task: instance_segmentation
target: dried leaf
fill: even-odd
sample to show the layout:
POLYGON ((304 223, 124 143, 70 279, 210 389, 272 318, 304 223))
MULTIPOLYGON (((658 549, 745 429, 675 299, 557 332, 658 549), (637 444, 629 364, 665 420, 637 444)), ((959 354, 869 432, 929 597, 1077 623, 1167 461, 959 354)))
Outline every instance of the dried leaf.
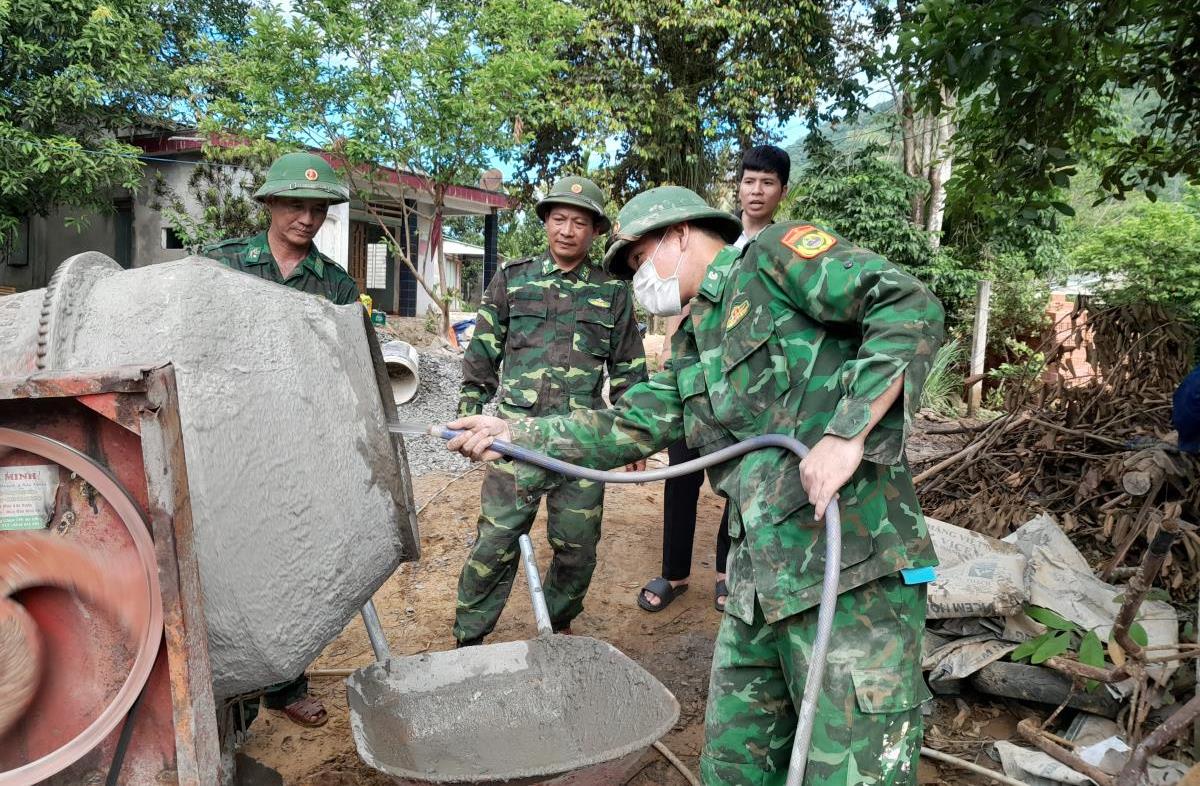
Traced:
POLYGON ((1123 648, 1117 643, 1115 639, 1110 639, 1107 645, 1108 655, 1113 664, 1118 667, 1124 666, 1127 661, 1123 648))

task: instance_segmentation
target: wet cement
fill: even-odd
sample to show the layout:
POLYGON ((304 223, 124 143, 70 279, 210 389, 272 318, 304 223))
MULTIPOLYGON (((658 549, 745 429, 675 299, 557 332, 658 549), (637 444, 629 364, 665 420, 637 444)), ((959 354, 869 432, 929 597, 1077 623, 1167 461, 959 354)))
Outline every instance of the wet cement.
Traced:
POLYGON ((678 719, 679 705, 663 685, 613 646, 584 636, 549 636, 526 642, 512 642, 396 659, 359 670, 347 681, 352 727, 359 754, 366 763, 405 782, 447 784, 535 783, 557 774, 603 764, 646 748, 668 731, 678 719))
POLYGON ((174 363, 216 698, 252 690, 298 676, 401 562, 418 556, 411 488, 386 428, 386 415, 361 306, 339 306, 195 257, 125 272, 101 254, 83 254, 62 263, 47 290, 0 300, 0 336, 16 344, 0 361, 0 376, 32 374, 33 339, 42 345, 40 365, 47 370, 102 369, 125 364, 174 363))

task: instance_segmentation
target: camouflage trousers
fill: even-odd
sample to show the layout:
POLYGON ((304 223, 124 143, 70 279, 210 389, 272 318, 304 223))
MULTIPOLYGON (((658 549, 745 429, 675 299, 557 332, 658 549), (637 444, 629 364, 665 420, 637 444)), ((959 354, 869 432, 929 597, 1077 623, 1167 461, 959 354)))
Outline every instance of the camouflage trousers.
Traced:
MULTIPOLYGON (((905 586, 899 576, 882 578, 841 595, 838 601, 827 667, 819 700, 804 786, 915 786, 922 733, 921 704, 930 697, 920 671, 922 634, 925 617, 925 585, 905 586)), ((756 603, 754 623, 750 625, 726 613, 717 636, 706 716, 706 742, 700 762, 701 778, 705 786, 783 786, 785 779, 816 626, 816 607, 773 624, 766 623, 756 603)))
MULTIPOLYGON (((500 461, 489 465, 482 489, 477 541, 470 552, 459 578, 454 636, 460 642, 487 635, 494 628, 508 597, 520 564, 519 536, 530 531, 540 505, 541 493, 517 496, 513 461, 500 461)), ((604 485, 588 481, 565 481, 545 493, 548 517, 548 538, 554 553, 548 573, 543 578, 544 592, 553 625, 557 629, 567 626, 580 612, 596 563, 596 549, 600 536, 603 507, 604 485)))

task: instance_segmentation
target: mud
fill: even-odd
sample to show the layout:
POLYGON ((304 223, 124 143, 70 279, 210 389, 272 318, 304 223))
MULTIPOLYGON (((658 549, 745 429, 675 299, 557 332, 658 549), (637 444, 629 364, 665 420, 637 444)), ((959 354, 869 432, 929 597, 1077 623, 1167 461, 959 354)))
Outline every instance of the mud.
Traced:
POLYGON ((364 762, 405 782, 477 784, 539 782, 548 777, 632 756, 671 730, 679 715, 679 705, 662 684, 610 644, 584 637, 551 636, 534 639, 396 659, 359 670, 347 683, 352 732, 364 762))
POLYGON ((126 271, 95 253, 76 256, 60 265, 48 290, 26 294, 0 312, 0 319, 29 320, 34 300, 41 305, 33 326, 0 324, 0 334, 25 343, 0 358, 0 376, 26 376, 39 367, 48 371, 174 363, 200 572, 204 592, 215 693, 218 699, 297 676, 338 633, 401 561, 418 556, 411 490, 387 431, 384 404, 361 307, 340 306, 195 258, 126 271))

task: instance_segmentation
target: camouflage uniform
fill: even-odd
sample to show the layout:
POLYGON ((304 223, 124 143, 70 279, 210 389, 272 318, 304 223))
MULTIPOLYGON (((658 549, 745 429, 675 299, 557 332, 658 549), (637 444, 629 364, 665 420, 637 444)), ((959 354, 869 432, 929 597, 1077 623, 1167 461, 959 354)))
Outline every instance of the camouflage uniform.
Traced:
POLYGON ((296 290, 322 296, 336 304, 343 305, 355 302, 359 299, 359 291, 352 277, 331 259, 318 251, 315 244, 310 246, 309 253, 285 280, 270 250, 266 231, 253 236, 229 240, 205 247, 202 251, 202 255, 215 259, 228 267, 258 276, 263 279, 284 285, 296 290))
MULTIPOLYGON (((458 411, 460 415, 479 414, 500 386, 498 369, 503 361, 503 379, 499 416, 514 419, 605 407, 602 391, 607 367, 611 397, 615 402, 631 385, 646 380, 645 361, 628 285, 586 261, 571 272, 562 272, 548 253, 540 257, 509 262, 498 271, 483 298, 473 337, 464 357, 464 380, 458 411)), ((511 461, 491 465, 483 485, 477 540, 460 575, 454 636, 461 642, 479 638, 492 631, 510 591, 518 567, 518 537, 531 529, 543 492, 547 497, 548 535, 555 554, 545 581, 545 595, 554 626, 562 629, 579 613, 593 572, 603 508, 603 485, 586 481, 562 481, 535 493, 517 494, 511 461)))
MULTIPOLYGON (((628 391, 615 409, 514 423, 513 441, 595 468, 619 465, 650 454, 682 436, 703 455, 762 433, 784 433, 812 446, 827 434, 851 439, 870 423, 870 406, 899 375, 903 378, 902 402, 889 411, 866 438, 864 460, 840 494, 844 543, 833 644, 805 782, 811 786, 915 783, 915 759, 921 739, 920 705, 929 695, 920 677, 920 632, 924 618, 924 587, 905 584, 900 575, 937 563, 903 455, 904 439, 943 329, 943 309, 922 284, 874 254, 821 227, 784 222, 767 228, 741 252, 727 247, 710 263, 689 317, 675 336, 667 369, 628 391)), ((701 769, 705 784, 783 784, 814 627, 824 561, 821 528, 804 491, 797 457, 778 449, 760 450, 708 470, 712 487, 730 502, 729 596, 714 656, 701 769)), ((519 488, 535 488, 547 473, 523 464, 516 470, 519 488)), ((669 206, 655 206, 674 223, 690 219, 669 206)), ((624 209, 614 233, 621 238, 624 209)))
MULTIPOLYGON (((285 280, 270 249, 267 231, 256 235, 217 243, 203 248, 201 253, 229 267, 296 290, 324 297, 335 304, 344 305, 358 300, 359 292, 354 280, 332 260, 319 252, 314 244, 310 243, 308 254, 285 280)), ((328 204, 348 202, 349 192, 330 165, 320 155, 298 152, 283 155, 274 162, 266 173, 264 182, 253 196, 261 203, 272 197, 307 200, 319 200, 328 204)), ((262 703, 273 709, 283 709, 309 695, 307 676, 302 674, 295 679, 262 689, 262 703)), ((231 723, 238 732, 245 732, 258 713, 259 696, 229 700, 223 709, 221 723, 231 723)))

